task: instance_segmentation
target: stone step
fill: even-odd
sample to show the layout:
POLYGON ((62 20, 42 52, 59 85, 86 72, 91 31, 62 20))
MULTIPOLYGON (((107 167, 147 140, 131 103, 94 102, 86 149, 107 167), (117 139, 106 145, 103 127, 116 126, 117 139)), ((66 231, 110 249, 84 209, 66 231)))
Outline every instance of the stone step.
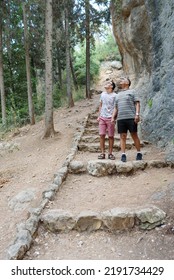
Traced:
POLYGON ((97 127, 88 127, 86 128, 85 129, 83 135, 98 135, 99 133, 99 128, 97 127))
POLYGON ((89 119, 93 120, 97 120, 98 116, 98 111, 97 113, 93 113, 89 115, 89 119))
POLYGON ((78 174, 86 172, 90 175, 94 176, 99 177, 117 174, 124 174, 129 175, 139 170, 144 170, 147 168, 162 168, 171 167, 169 162, 168 164, 165 160, 153 160, 147 161, 143 160, 139 161, 131 161, 124 163, 120 161, 104 159, 105 160, 91 160, 86 163, 82 161, 71 161, 71 162, 68 169, 69 173, 78 174))
MULTIPOLYGON (((80 143, 100 143, 100 136, 96 134, 97 135, 83 135, 80 141, 80 143)), ((114 138, 114 140, 120 143, 120 139, 119 135, 115 135, 114 138)), ((108 141, 108 136, 107 134, 105 140, 108 141)), ((128 137, 127 140, 128 140, 132 138, 128 137)))
MULTIPOLYGON (((89 137, 89 138, 94 136, 98 136, 99 138, 99 127, 89 127, 85 128, 83 135, 83 137, 87 137, 85 138, 89 137)), ((120 137, 119 134, 116 133, 115 135, 115 139, 118 139, 119 141, 120 137)), ((127 140, 132 139, 129 132, 128 132, 127 136, 127 140)), ((148 141, 145 141, 143 140, 144 143, 148 144, 148 141)), ((108 135, 106 135, 106 138, 108 138, 108 135)))
POLYGON ((44 214, 42 214, 40 220, 44 227, 48 230, 55 233, 62 232, 69 232, 72 230, 77 230, 78 232, 82 232, 86 231, 90 232, 100 230, 108 230, 112 232, 119 231, 127 230, 137 226, 141 229, 148 230, 155 228, 155 227, 163 224, 166 216, 166 213, 162 210, 154 206, 149 207, 133 209, 121 208, 115 208, 107 211, 101 212, 85 211, 81 212, 77 215, 73 215, 71 212, 60 209, 49 210, 44 214))
POLYGON ((98 127, 99 124, 98 123, 97 119, 88 119, 86 123, 86 127, 92 127, 90 126, 94 127, 98 127))
MULTIPOLYGON (((95 152, 99 152, 101 151, 99 141, 97 142, 99 143, 87 143, 79 141, 81 142, 78 145, 78 150, 81 151, 95 152)), ((118 142, 113 144, 115 145, 114 146, 113 145, 114 151, 120 151, 120 142, 118 140, 118 142)), ((132 148, 133 146, 134 148, 134 144, 133 142, 129 142, 127 141, 126 145, 126 149, 128 150, 132 148)), ((106 141, 105 145, 106 149, 107 151, 109 147, 109 146, 108 142, 106 141)), ((141 143, 141 147, 144 147, 144 143, 141 143)))

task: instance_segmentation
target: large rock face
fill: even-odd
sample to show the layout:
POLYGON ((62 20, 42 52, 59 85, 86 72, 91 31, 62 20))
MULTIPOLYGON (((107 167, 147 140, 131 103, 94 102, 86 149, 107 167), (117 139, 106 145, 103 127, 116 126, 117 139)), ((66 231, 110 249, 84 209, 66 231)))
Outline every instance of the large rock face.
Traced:
POLYGON ((124 71, 130 78, 134 87, 139 91, 141 98, 141 110, 142 118, 141 129, 143 137, 159 146, 164 147, 170 151, 169 159, 174 161, 174 0, 167 1, 161 0, 111 0, 111 10, 114 34, 122 56, 124 71))

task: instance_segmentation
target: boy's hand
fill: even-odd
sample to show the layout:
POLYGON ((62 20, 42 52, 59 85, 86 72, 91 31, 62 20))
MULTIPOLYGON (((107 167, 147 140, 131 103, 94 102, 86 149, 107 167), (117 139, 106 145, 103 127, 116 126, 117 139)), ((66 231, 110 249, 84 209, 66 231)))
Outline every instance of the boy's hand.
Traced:
POLYGON ((134 121, 136 123, 137 123, 141 120, 140 119, 139 115, 136 115, 134 121))

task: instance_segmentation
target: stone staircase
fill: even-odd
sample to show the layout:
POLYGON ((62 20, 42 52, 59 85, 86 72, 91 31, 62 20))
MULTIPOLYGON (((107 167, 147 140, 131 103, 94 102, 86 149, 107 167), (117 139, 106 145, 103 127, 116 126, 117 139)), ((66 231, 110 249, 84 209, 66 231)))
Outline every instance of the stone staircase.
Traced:
MULTIPOLYGON (((36 233, 39 225, 46 231, 50 231, 56 233, 68 233, 72 231, 85 232, 108 231, 114 233, 118 231, 130 230, 134 228, 143 229, 152 229, 163 224, 168 214, 165 207, 161 209, 161 201, 154 200, 154 196, 161 192, 169 193, 171 186, 167 185, 163 187, 162 183, 155 187, 149 179, 154 176, 159 176, 160 182, 160 169, 166 169, 166 178, 172 177, 173 164, 165 161, 163 153, 158 150, 146 141, 141 140, 141 144, 143 156, 143 161, 135 161, 136 150, 130 136, 128 136, 126 148, 127 149, 128 161, 124 163, 120 161, 120 150, 119 135, 115 135, 114 153, 116 156, 116 160, 98 160, 97 157, 100 151, 98 129, 96 110, 89 114, 84 123, 83 130, 75 138, 72 150, 61 169, 55 175, 53 183, 43 195, 43 201, 40 207, 31 211, 30 216, 16 239, 16 243, 11 246, 8 251, 8 259, 19 259, 23 257, 32 244, 32 240, 36 233), (24 238, 23 234, 29 234, 29 237, 24 238), (140 183, 144 188, 139 188, 140 183)), ((106 150, 108 146, 108 140, 106 136, 106 150)))
MULTIPOLYGON (((81 151, 93 153, 100 153, 100 147, 99 142, 100 144, 100 139, 98 129, 97 115, 96 112, 90 114, 86 123, 85 130, 79 142, 78 146, 78 150, 81 151)), ((119 151, 120 149, 120 143, 119 136, 117 135, 115 135, 114 140, 115 138, 114 145, 114 149, 115 151, 119 151)), ((126 149, 131 149, 134 145, 134 144, 130 138, 130 136, 129 135, 127 141, 126 145, 126 149)), ((108 138, 106 135, 106 150, 108 150, 108 138)), ((141 146, 142 147, 145 145, 142 141, 141 146)))

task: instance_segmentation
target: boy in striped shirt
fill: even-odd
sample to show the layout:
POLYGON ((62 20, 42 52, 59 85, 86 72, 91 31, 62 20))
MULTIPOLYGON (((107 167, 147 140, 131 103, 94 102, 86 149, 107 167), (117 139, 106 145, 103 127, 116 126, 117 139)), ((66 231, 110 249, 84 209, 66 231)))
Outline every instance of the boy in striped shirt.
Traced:
POLYGON ((137 126, 140 119, 139 114, 140 116, 140 102, 133 89, 129 89, 131 82, 128 78, 121 78, 119 84, 119 88, 121 89, 117 95, 116 98, 115 102, 115 106, 112 117, 112 122, 114 122, 116 117, 117 117, 117 126, 118 132, 120 135, 120 142, 122 155, 121 156, 121 160, 122 162, 126 162, 127 160, 125 151, 126 147, 127 132, 129 131, 134 142, 135 146, 137 150, 136 160, 142 160, 142 154, 140 150, 140 141, 137 132, 137 126))

